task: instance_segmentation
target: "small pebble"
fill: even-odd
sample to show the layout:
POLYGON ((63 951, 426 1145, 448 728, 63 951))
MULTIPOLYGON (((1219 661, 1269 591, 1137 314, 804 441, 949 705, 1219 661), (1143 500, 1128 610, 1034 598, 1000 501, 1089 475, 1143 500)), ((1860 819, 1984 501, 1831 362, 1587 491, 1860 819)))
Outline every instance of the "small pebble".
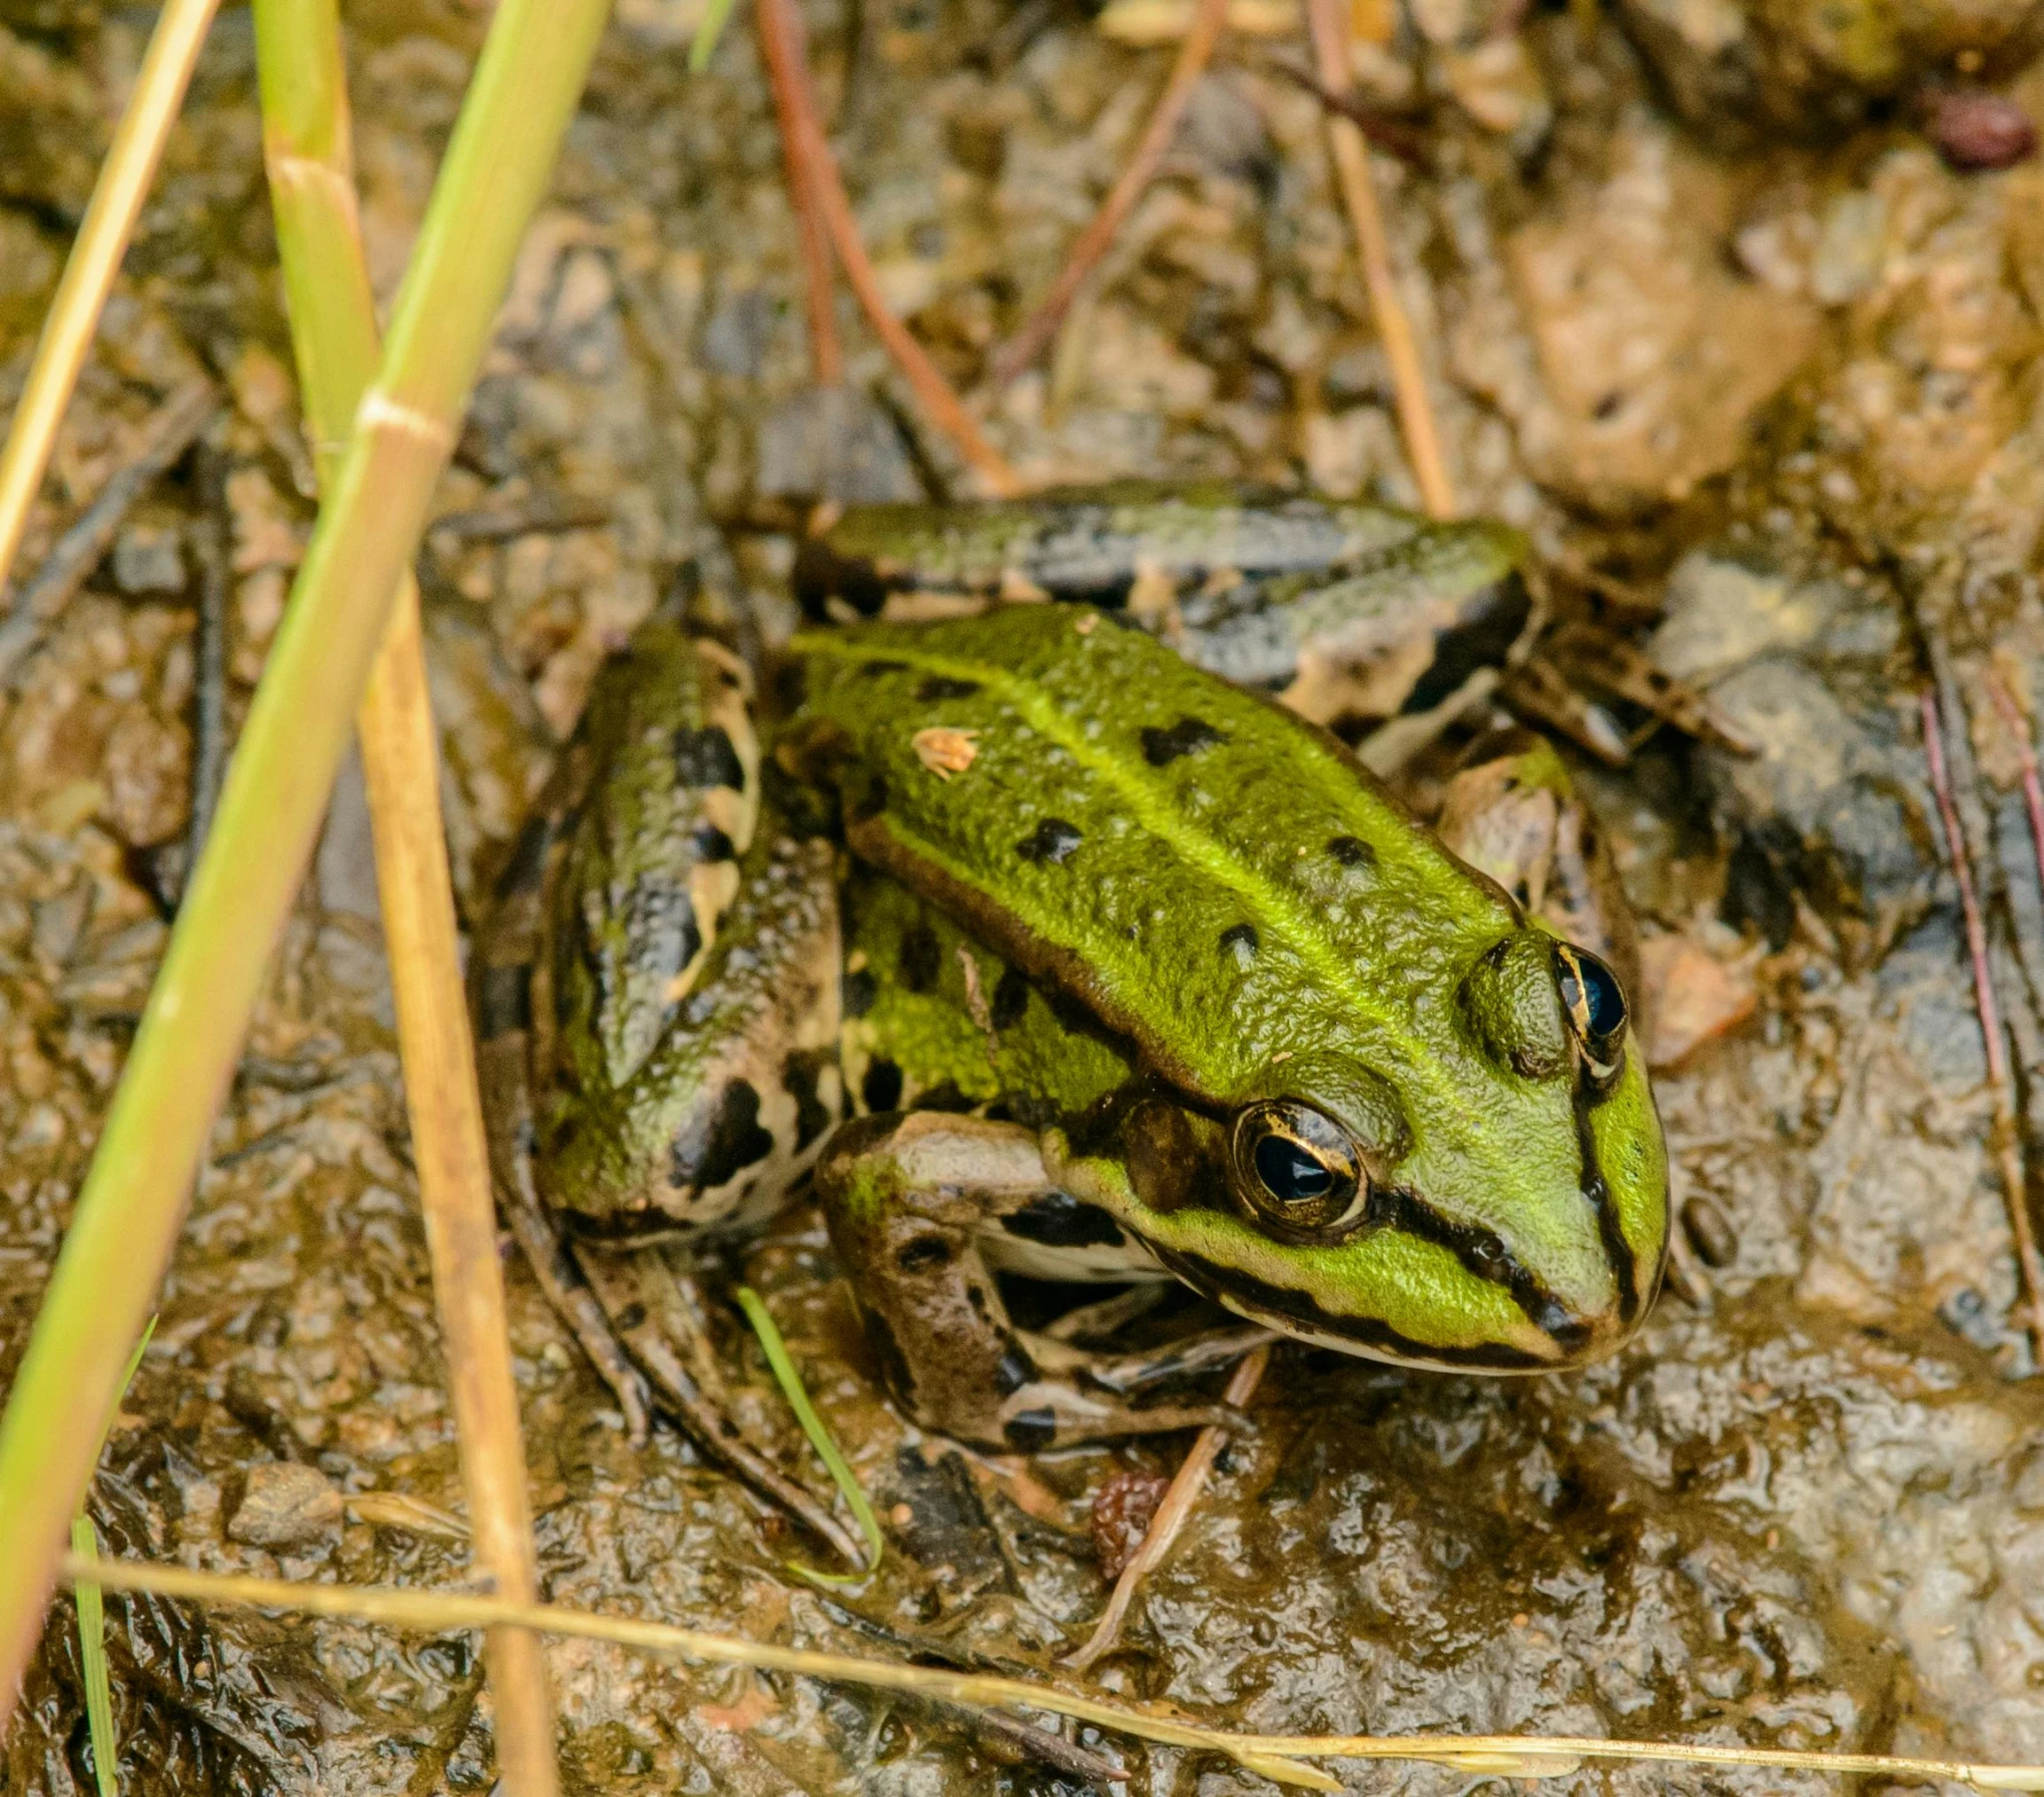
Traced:
POLYGON ((1928 134, 1947 165, 1957 171, 1989 171, 2005 169, 2028 158, 2036 148, 2036 127, 2021 106, 2005 96, 1978 90, 1950 90, 1936 95, 1929 105, 1928 134))
POLYGON ((342 1512, 342 1495, 316 1468, 293 1462, 274 1462, 255 1465, 248 1470, 245 1493, 226 1530, 231 1539, 253 1546, 279 1548, 305 1545, 320 1539, 338 1528, 342 1512))
POLYGON ((1736 1233, 1717 1205, 1707 1197, 1700 1195, 1690 1198, 1683 1208, 1681 1218, 1689 1242, 1705 1265, 1716 1271, 1729 1266, 1736 1257, 1738 1245, 1736 1233))
POLYGON ((1169 1483, 1159 1475, 1138 1471, 1120 1471, 1110 1477, 1098 1491, 1089 1513, 1093 1545, 1103 1573, 1109 1580, 1117 1578, 1140 1546, 1169 1483))

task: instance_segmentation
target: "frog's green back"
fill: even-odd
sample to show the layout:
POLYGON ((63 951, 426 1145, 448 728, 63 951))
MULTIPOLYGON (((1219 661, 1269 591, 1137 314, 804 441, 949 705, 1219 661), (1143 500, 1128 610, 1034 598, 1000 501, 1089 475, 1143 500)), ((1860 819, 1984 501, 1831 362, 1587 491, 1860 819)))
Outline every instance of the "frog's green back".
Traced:
POLYGON ((1579 1358, 1567 1319, 1610 1315, 1628 1330, 1651 1291, 1665 1235, 1665 1166, 1635 1050, 1616 1090, 1591 1099, 1572 1078, 1530 1078, 1484 1046, 1464 989, 1480 962, 1527 929, 1505 894, 1454 859, 1332 740, 1265 701, 1225 685, 1107 615, 1060 606, 1012 606, 953 623, 819 633, 799 640, 808 668, 801 730, 834 758, 853 850, 930 899, 1047 990, 1063 992, 1125 1041, 1130 1059, 1215 1116, 1279 1095, 1309 1100, 1389 1151, 1402 1221, 1314 1257, 1275 1248, 1239 1219, 1200 1208, 1141 1219, 1142 1234, 1197 1281, 1197 1263, 1224 1261, 1330 1317, 1395 1303, 1345 1289, 1353 1279, 1429 1284, 1415 1315, 1451 1314, 1461 1279, 1468 1329, 1437 1331, 1440 1360, 1483 1360, 1501 1337, 1494 1305, 1507 1292, 1515 1302, 1510 1365, 1579 1358), (1416 1239, 1435 1257, 1416 1271, 1410 1262, 1416 1239))

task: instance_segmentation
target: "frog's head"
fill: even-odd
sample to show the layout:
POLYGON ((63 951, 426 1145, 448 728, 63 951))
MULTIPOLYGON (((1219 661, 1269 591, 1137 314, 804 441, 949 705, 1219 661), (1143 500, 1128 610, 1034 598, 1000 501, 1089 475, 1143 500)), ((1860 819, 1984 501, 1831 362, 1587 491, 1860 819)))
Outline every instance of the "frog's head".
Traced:
POLYGON ((1047 1148, 1053 1178, 1110 1213, 1183 1279, 1240 1314, 1318 1344, 1399 1363, 1490 1372, 1552 1371, 1606 1356, 1635 1332, 1653 1302, 1668 1246, 1667 1169, 1662 1135, 1620 980, 1599 957, 1523 922, 1469 962, 1417 982, 1409 1029, 1318 1041, 1274 1054, 1243 1091, 1223 1097, 1162 1080, 1129 1094, 1047 1148))

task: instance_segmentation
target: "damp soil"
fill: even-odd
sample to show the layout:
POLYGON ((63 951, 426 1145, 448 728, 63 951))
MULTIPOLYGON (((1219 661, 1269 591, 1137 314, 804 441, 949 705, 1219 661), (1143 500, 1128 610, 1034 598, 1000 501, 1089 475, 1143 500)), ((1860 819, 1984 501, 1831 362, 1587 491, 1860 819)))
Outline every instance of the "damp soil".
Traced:
MULTIPOLYGON (((1531 534, 1557 617, 1600 618, 1716 706, 1755 754, 1661 731, 1619 769, 1573 751, 1640 910, 1682 1232, 1675 1291, 1618 1360, 1576 1376, 1504 1382, 1405 1372, 1288 1346, 1096 1684, 1260 1731, 1538 1730, 2044 1761, 2044 1392, 2024 1334, 1960 919, 1925 783, 1916 693, 1940 690, 2023 1093, 2044 1061, 2044 911, 2013 752, 1984 683, 2044 702, 2044 612, 2033 571, 2044 504, 2044 172, 1941 146, 1933 88, 1983 82, 2035 117, 2044 77, 2021 72, 2035 9, 1917 8, 1908 43, 1788 0, 1698 9, 1357 4, 1359 82, 1425 142, 1424 171, 1386 161, 1381 180, 1462 502, 1531 534)), ((461 899, 514 829, 601 660, 678 580, 732 595, 768 635, 788 627, 789 521, 818 499, 943 497, 962 477, 847 304, 847 389, 809 387, 797 246, 756 52, 735 26, 703 78, 683 73, 694 0, 622 0, 552 196, 533 231, 420 564, 461 899)), ((167 930, 214 716, 239 718, 307 538, 312 509, 261 166, 248 13, 222 17, 65 436, 25 566, 33 567, 183 386, 204 375, 221 401, 199 444, 138 500, 84 586, 9 653, 0 734, 0 1372, 19 1353, 167 930)), ((216 1570, 435 1585, 467 1575, 460 1493, 395 1058, 358 774, 347 774, 283 946, 92 1504, 106 1546, 216 1570)), ((1040 1670, 1083 1638, 1106 1593, 1093 1499, 1176 1465, 1184 1439, 995 1461, 910 1430, 884 1401, 813 1209, 704 1267, 740 1420, 821 1488, 758 1356, 718 1294, 742 1276, 762 1292, 889 1527, 886 1569, 834 1595, 790 1572, 812 1546, 666 1429, 641 1449, 514 1257, 506 1265, 546 1595, 794 1644, 1040 1670)), ((1413 499, 1328 172, 1296 27, 1227 42, 1165 166, 1048 360, 991 404, 989 430, 1030 481, 1211 474, 1413 499)), ((1132 43, 1170 8, 1121 0, 1097 19, 1051 0, 830 0, 807 10, 824 100, 888 300, 969 391, 1127 154, 1169 52, 1132 43)), ((122 1779, 138 1791, 485 1792, 494 1780, 477 1642, 109 1599, 122 1779)), ((1076 1791, 951 1716, 854 1690, 553 1646, 567 1787, 574 1792, 1076 1791)), ((84 0, 0 3, 0 349, 15 383, 150 18, 84 0)), ((484 24, 475 5, 349 7, 363 229, 380 290, 394 285, 484 24)), ((60 1600, 0 1762, 0 1791, 89 1790, 73 1616, 60 1600)), ((1261 1781, 1195 1755, 1083 1737, 1148 1793, 1217 1797, 1261 1781)), ((1630 1767, 1579 1771, 1555 1790, 1819 1790, 1818 1776, 1630 1767)), ((1459 1794, 1487 1781, 1436 1767, 1344 1767, 1352 1791, 1459 1794)))

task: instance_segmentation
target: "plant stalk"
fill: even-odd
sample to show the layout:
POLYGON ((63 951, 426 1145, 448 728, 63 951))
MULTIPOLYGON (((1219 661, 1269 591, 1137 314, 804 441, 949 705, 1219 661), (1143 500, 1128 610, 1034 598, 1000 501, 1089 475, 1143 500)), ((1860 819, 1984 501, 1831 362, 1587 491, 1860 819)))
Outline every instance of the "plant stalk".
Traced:
MULTIPOLYGON (((477 1565, 500 1594, 520 1602, 538 1597, 525 1461, 509 1347, 486 1145, 460 969, 415 580, 407 569, 357 719, 410 1127, 477 1565)), ((343 55, 336 0, 257 0, 255 10, 268 172, 308 426, 323 487, 331 486, 360 397, 376 371, 375 306, 358 230, 343 55)), ((558 1788, 553 1707, 540 1637, 496 1628, 484 1645, 499 1768, 509 1797, 552 1797, 558 1788)))
POLYGON ((11 568, 50 458, 55 437, 178 112, 218 0, 166 0, 57 289, 0 456, 0 582, 11 568))
POLYGON ((9 1577, 0 1581, 0 1722, 10 1713, 42 1619, 70 1518, 92 1469, 97 1428, 161 1281, 274 948, 292 904, 361 695, 444 467, 527 222, 545 189, 607 10, 598 0, 500 0, 394 306, 386 347, 310 545, 225 783, 213 829, 191 883, 0 1424, 0 1541, 7 1543, 9 1577))

